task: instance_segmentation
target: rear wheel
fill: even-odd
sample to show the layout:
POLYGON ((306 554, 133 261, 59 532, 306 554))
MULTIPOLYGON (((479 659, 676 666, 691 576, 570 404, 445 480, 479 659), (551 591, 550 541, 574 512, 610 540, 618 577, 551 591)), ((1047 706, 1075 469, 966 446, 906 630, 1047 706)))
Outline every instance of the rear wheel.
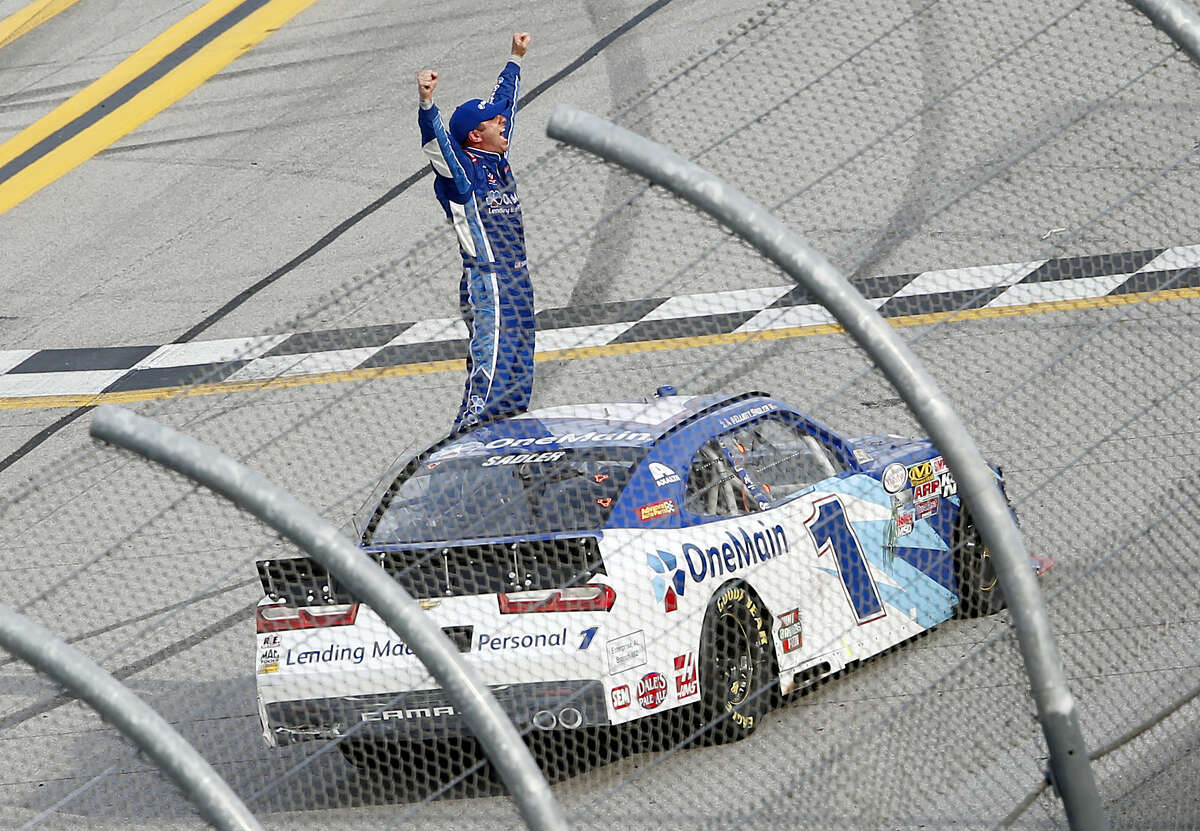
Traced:
POLYGON ((956 613, 958 618, 970 618, 991 615, 1006 608, 1006 602, 996 574, 990 553, 983 541, 968 510, 963 506, 960 511, 959 526, 954 561, 959 588, 960 600, 956 613))
POLYGON ((702 740, 713 745, 737 741, 751 734, 772 705, 771 687, 775 681, 773 652, 771 647, 770 616, 756 596, 742 582, 728 585, 714 597, 707 612, 701 638, 700 660, 702 685, 700 712, 704 724, 709 725, 702 740))

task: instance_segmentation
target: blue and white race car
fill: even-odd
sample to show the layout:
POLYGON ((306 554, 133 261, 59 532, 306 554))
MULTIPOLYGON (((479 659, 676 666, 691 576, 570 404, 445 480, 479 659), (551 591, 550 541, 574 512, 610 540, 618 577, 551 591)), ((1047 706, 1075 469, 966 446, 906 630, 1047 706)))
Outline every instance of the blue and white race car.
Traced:
MULTIPOLYGON (((679 397, 666 388, 642 401, 553 407, 500 421, 442 441, 409 460, 389 484, 360 530, 360 545, 428 611, 520 729, 550 731, 614 725, 669 711, 716 742, 738 739, 756 728, 775 693, 786 694, 920 634, 957 614, 987 614, 1004 606, 990 564, 944 460, 929 442, 894 436, 844 436, 765 393, 679 397)), ((463 718, 406 645, 370 608, 353 600, 317 564, 298 556, 258 562, 264 595, 257 612, 257 693, 264 738, 269 745, 352 735, 357 741, 442 739, 465 733, 463 718)))

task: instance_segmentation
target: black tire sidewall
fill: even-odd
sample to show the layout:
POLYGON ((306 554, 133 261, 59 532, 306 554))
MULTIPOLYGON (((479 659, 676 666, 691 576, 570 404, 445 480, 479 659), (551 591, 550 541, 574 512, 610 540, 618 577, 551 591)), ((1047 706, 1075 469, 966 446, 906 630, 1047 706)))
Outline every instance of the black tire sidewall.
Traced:
POLYGON ((975 525, 968 509, 964 505, 960 507, 959 526, 954 552, 954 565, 959 587, 960 601, 955 614, 960 618, 973 618, 987 616, 1003 610, 1007 605, 990 559, 990 555, 975 525))
POLYGON ((754 731, 770 707, 771 699, 767 689, 774 680, 770 617, 765 607, 744 583, 734 583, 723 587, 711 600, 706 615, 700 642, 701 676, 701 714, 704 725, 712 725, 705 731, 705 741, 717 744, 740 740, 754 731), (721 684, 720 645, 723 630, 732 633, 740 649, 748 650, 751 673, 748 688, 743 696, 734 696, 721 684))

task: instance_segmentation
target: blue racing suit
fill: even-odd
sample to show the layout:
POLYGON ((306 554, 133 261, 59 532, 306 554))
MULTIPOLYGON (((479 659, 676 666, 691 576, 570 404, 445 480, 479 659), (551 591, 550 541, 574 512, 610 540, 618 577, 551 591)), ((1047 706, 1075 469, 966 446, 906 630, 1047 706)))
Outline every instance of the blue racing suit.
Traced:
MULTIPOLYGON (((450 136, 435 104, 422 102, 418 116, 423 147, 435 172, 434 192, 456 231, 464 266, 460 288, 460 308, 469 332, 466 387, 452 432, 465 431, 481 423, 528 410, 532 390, 535 323, 532 286, 527 266, 521 208, 507 155, 459 146, 450 136)), ((506 121, 504 135, 511 140, 520 81, 520 60, 513 56, 501 72, 489 103, 504 104, 506 121)))

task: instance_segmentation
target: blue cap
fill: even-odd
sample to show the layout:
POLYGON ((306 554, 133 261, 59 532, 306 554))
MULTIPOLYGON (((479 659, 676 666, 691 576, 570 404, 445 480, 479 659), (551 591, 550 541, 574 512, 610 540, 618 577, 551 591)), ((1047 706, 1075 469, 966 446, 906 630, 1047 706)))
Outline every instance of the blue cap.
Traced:
POLYGON ((456 108, 449 121, 449 128, 452 138, 460 145, 467 140, 468 134, 484 121, 488 121, 499 115, 506 114, 507 106, 501 103, 485 101, 478 99, 471 99, 456 108))

